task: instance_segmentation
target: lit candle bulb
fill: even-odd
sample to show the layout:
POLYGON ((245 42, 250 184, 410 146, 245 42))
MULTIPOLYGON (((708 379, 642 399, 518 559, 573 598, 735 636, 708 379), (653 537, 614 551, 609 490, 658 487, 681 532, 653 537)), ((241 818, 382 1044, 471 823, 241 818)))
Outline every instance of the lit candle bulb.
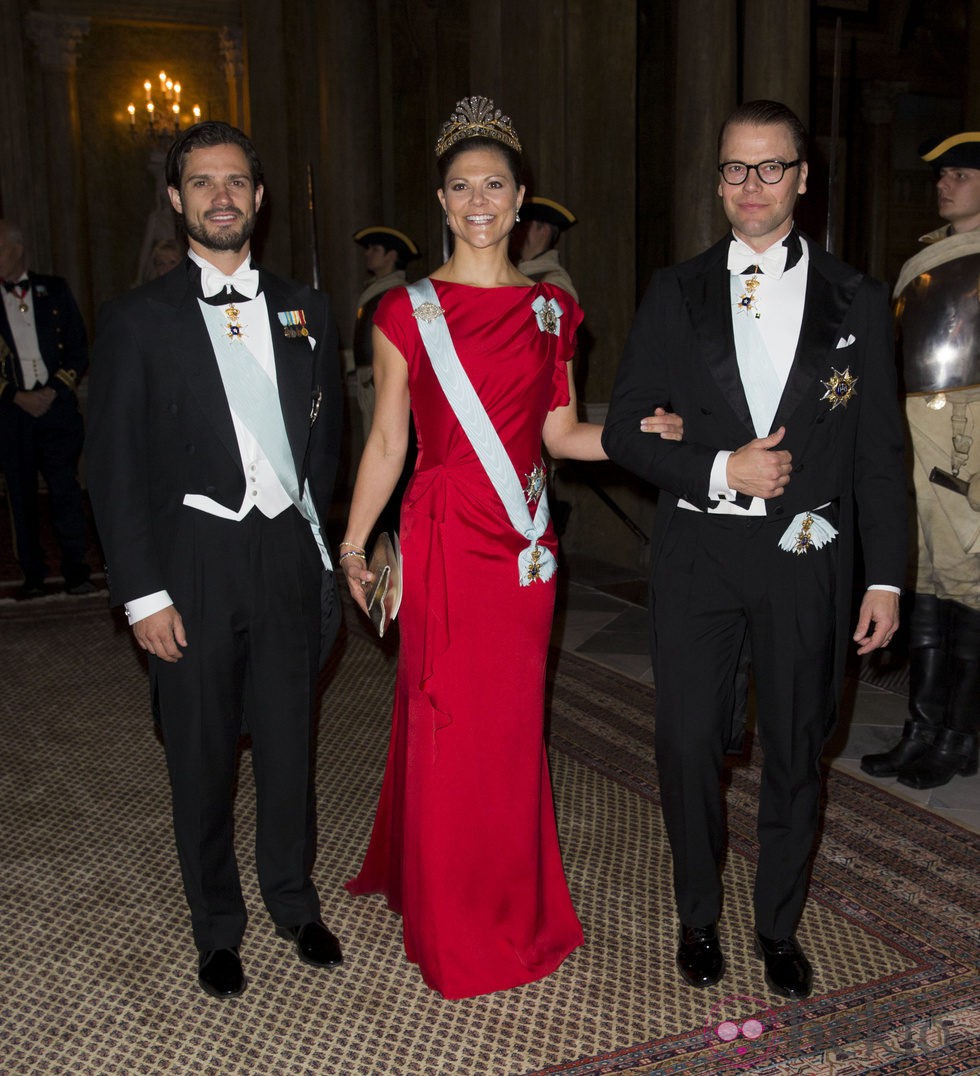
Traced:
POLYGON ((146 95, 146 100, 149 102, 151 99, 152 86, 149 80, 144 82, 144 88, 146 95))
POLYGON ((160 71, 159 76, 158 75, 161 84, 165 84, 167 76, 165 71, 160 71))
POLYGON ((149 125, 151 129, 153 128, 154 114, 155 107, 152 101, 147 103, 146 107, 148 115, 148 119, 149 125))
POLYGON ((201 114, 201 109, 196 103, 193 107, 192 111, 196 121, 200 120, 201 114))
POLYGON ((135 105, 132 103, 128 103, 127 110, 129 114, 131 126, 135 126, 135 105))
POLYGON ((181 88, 181 84, 178 82, 174 82, 173 87, 173 91, 176 99, 179 103, 180 98, 181 88))

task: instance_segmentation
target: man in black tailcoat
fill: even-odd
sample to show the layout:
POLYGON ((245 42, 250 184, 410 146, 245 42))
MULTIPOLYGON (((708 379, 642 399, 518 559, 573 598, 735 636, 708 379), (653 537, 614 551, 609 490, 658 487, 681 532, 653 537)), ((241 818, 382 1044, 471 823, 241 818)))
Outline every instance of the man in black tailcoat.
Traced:
POLYGON ((321 526, 326 521, 340 449, 341 393, 334 324, 324 295, 253 266, 249 242, 263 195, 261 164, 249 139, 238 129, 211 120, 188 129, 172 145, 165 164, 169 195, 189 237, 188 259, 165 275, 106 304, 100 314, 93 356, 87 455, 92 502, 107 561, 111 600, 124 605, 138 644, 148 652, 153 707, 160 724, 171 781, 176 842, 197 947, 199 984, 214 997, 236 997, 247 985, 238 951, 247 919, 234 852, 232 806, 237 744, 243 725, 251 735, 257 809, 256 860, 262 897, 280 935, 294 942, 302 960, 323 968, 341 963, 341 946, 321 921, 319 898, 311 877, 316 840, 313 768, 313 708, 318 670, 339 624, 339 606, 321 526))
POLYGON ((614 386, 603 442, 610 457, 661 489, 656 519, 651 582, 651 626, 657 694, 656 745, 664 817, 674 860, 674 890, 681 927, 677 961, 685 982, 706 987, 722 978, 724 963, 717 927, 722 901, 719 868, 725 839, 719 774, 733 713, 740 651, 748 638, 756 684, 758 736, 764 753, 758 816, 759 856, 754 897, 757 945, 769 987, 785 997, 804 998, 812 989, 812 969, 794 934, 803 908, 818 819, 821 750, 835 717, 848 639, 855 524, 860 533, 866 589, 852 638, 863 655, 887 643, 898 626, 898 599, 906 568, 906 496, 903 437, 894 372, 891 323, 886 288, 827 254, 795 229, 795 200, 807 189, 806 133, 797 116, 778 102, 745 103, 728 118, 719 137, 719 191, 734 233, 692 260, 655 274, 639 309, 614 386), (684 415, 684 441, 679 443, 644 436, 639 420, 660 405, 684 415))
POLYGON ((0 381, 0 468, 4 473, 17 557, 26 579, 20 594, 28 599, 43 595, 46 566, 40 539, 38 473, 42 473, 47 487, 51 519, 61 552, 61 569, 67 592, 77 595, 94 591, 86 559, 86 525, 77 470, 83 442, 83 423, 75 393, 88 364, 87 336, 82 316, 64 278, 27 271, 24 237, 18 225, 0 219, 0 381))

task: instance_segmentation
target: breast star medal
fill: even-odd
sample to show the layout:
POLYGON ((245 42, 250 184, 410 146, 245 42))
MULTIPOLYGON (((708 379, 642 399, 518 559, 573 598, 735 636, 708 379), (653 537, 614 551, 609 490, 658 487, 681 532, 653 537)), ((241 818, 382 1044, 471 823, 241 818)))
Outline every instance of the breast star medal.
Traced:
POLYGON ((737 313, 752 314, 757 320, 760 316, 758 305, 758 300, 755 294, 761 283, 754 273, 750 278, 744 281, 743 286, 744 290, 735 305, 737 313))
POLYGON ((233 301, 224 310, 224 314, 229 321, 225 327, 227 331, 227 337, 232 340, 242 341, 246 335, 240 322, 240 311, 233 301))
POLYGON ((820 381, 826 390, 821 399, 829 401, 831 412, 839 406, 845 407, 856 394, 855 384, 859 378, 851 375, 848 367, 842 374, 832 367, 832 374, 828 381, 820 381))
POLYGON ((526 500, 529 504, 538 501, 544 491, 546 474, 544 469, 540 464, 535 464, 530 474, 525 474, 526 484, 523 491, 526 500))

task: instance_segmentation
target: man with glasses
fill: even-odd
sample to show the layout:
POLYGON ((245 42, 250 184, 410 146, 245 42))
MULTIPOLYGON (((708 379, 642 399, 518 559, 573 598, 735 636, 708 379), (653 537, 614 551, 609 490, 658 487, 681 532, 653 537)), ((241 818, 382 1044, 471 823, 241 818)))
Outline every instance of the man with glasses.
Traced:
POLYGON ((719 193, 733 231, 693 260, 655 273, 638 312, 616 380, 603 440, 610 457, 660 488, 652 561, 651 630, 657 698, 656 745, 664 818, 672 850, 680 935, 677 961, 683 979, 693 986, 711 986, 723 976, 724 962, 717 926, 722 906, 721 867, 725 837, 720 777, 733 714, 742 709, 736 688, 743 646, 749 642, 756 690, 756 730, 764 751, 758 816, 759 855, 754 894, 756 950, 764 962, 766 984, 780 996, 803 999, 812 991, 812 968, 794 935, 804 904, 819 811, 821 750, 835 717, 847 646, 855 523, 860 531, 866 588, 852 637, 862 656, 887 643, 898 626, 898 598, 906 563, 904 447, 893 365, 890 317, 885 287, 833 258, 796 230, 792 214, 807 182, 806 132, 797 116, 778 102, 756 101, 740 106, 719 132, 719 193), (684 415, 684 441, 653 444, 644 439, 639 420, 657 405, 684 415))

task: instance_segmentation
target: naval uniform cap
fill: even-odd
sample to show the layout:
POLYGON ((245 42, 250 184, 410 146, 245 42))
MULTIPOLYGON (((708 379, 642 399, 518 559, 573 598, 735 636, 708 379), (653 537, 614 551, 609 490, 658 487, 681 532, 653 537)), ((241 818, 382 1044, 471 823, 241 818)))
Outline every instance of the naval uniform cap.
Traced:
POLYGON ((419 256, 419 251, 417 246, 411 238, 399 230, 385 226, 370 226, 361 229, 353 234, 353 240, 363 247, 378 244, 387 250, 396 249, 404 261, 409 261, 419 256))
POLYGON ((524 200, 520 208, 521 219, 527 221, 541 221, 552 225, 563 231, 575 224, 578 220, 568 208, 553 200, 538 196, 533 196, 524 200))
POLYGON ((919 152, 921 159, 930 164, 935 171, 947 167, 959 167, 980 169, 980 131, 969 131, 952 135, 944 138, 936 137, 929 138, 920 145, 919 152))

